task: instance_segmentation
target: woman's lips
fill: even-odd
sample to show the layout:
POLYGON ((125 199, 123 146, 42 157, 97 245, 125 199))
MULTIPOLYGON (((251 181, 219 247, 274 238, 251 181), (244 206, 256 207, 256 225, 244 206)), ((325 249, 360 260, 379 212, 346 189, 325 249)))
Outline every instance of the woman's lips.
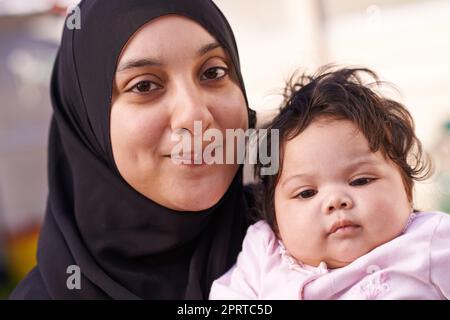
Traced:
POLYGON ((358 230, 359 230, 360 226, 350 220, 344 220, 346 219, 342 220, 339 220, 334 223, 333 224, 328 233, 329 235, 334 234, 341 234, 343 235, 350 234, 358 230))
MULTIPOLYGON (((168 157, 174 164, 188 166, 192 167, 205 165, 209 163, 205 163, 204 154, 204 150, 200 151, 202 152, 195 152, 189 153, 189 152, 182 154, 175 154, 167 155, 164 157, 168 157)), ((215 150, 217 149, 213 149, 210 156, 214 157, 215 155, 215 150)), ((206 159, 210 162, 211 160, 206 159)))
POLYGON ((192 163, 193 164, 197 164, 195 163, 201 164, 203 161, 202 157, 202 153, 185 153, 187 154, 177 155, 173 155, 172 154, 171 159, 178 162, 182 162, 188 164, 192 163))
POLYGON ((181 156, 183 157, 177 156, 167 156, 167 157, 172 163, 176 165, 194 167, 206 165, 206 164, 202 158, 195 158, 195 156, 181 156))
POLYGON ((202 153, 198 154, 190 153, 192 154, 186 154, 168 155, 164 156, 166 157, 174 164, 179 166, 190 167, 199 167, 207 165, 207 164, 202 157, 202 153))

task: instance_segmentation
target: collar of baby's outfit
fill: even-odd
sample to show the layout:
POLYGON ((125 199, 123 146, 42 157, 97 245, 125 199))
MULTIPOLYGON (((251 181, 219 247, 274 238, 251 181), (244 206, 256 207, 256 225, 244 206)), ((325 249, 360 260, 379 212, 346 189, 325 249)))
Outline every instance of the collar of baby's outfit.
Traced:
POLYGON ((292 256, 287 250, 281 240, 278 240, 279 248, 279 253, 281 257, 282 261, 286 263, 289 269, 299 271, 304 273, 313 274, 324 274, 329 272, 327 265, 323 260, 320 264, 316 267, 305 264, 303 262, 299 261, 292 256))
POLYGON ((408 220, 403 229, 401 233, 401 234, 405 233, 407 229, 411 224, 417 215, 415 214, 417 213, 411 212, 409 216, 408 220))

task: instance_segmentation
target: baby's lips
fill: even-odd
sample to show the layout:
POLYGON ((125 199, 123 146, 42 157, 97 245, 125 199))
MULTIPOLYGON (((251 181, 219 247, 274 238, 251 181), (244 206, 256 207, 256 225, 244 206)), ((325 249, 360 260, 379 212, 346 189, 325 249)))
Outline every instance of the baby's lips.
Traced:
POLYGON ((359 225, 350 220, 346 219, 342 219, 333 223, 333 224, 329 230, 328 234, 332 234, 334 233, 341 228, 348 227, 359 227, 359 225))

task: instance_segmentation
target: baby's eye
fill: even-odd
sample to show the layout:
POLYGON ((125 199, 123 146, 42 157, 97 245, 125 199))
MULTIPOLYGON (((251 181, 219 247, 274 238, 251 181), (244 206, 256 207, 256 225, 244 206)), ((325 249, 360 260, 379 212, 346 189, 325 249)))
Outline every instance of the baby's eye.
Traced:
POLYGON ((228 73, 228 69, 223 67, 213 67, 206 70, 201 77, 201 80, 218 80, 224 78, 228 73))
POLYGON ((351 186, 359 186, 366 185, 376 179, 372 178, 359 178, 357 179, 356 179, 351 182, 350 183, 351 186))
POLYGON ((299 193, 296 197, 299 197, 305 199, 313 197, 316 193, 317 195, 317 191, 312 189, 307 189, 309 190, 305 190, 299 193))
POLYGON ((161 86, 151 81, 147 80, 143 81, 141 81, 139 82, 131 88, 131 92, 132 91, 139 94, 144 94, 161 88, 161 86))

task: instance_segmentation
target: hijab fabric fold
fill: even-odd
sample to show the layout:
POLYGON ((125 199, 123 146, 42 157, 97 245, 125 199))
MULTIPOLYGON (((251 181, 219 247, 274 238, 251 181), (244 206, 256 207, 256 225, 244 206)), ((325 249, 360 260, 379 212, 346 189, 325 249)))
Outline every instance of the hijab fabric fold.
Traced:
MULTIPOLYGON (((38 245, 37 266, 16 289, 10 298, 95 299, 206 299, 212 282, 234 264, 246 230, 248 209, 243 190, 241 167, 222 199, 211 208, 198 212, 179 212, 164 207, 145 197, 129 186, 120 175, 114 162, 110 139, 110 113, 113 81, 118 59, 126 43, 142 26, 156 18, 170 14, 182 15, 199 23, 227 50, 235 67, 238 81, 245 96, 237 49, 232 31, 224 16, 211 0, 85 0, 80 3, 81 29, 65 29, 54 66, 51 85, 51 95, 54 112, 51 122, 49 139, 48 172, 49 191, 46 214, 38 245), (77 265, 81 272, 81 289, 67 289, 67 267, 77 265)), ((255 126, 255 113, 249 109, 249 126, 255 126)))

